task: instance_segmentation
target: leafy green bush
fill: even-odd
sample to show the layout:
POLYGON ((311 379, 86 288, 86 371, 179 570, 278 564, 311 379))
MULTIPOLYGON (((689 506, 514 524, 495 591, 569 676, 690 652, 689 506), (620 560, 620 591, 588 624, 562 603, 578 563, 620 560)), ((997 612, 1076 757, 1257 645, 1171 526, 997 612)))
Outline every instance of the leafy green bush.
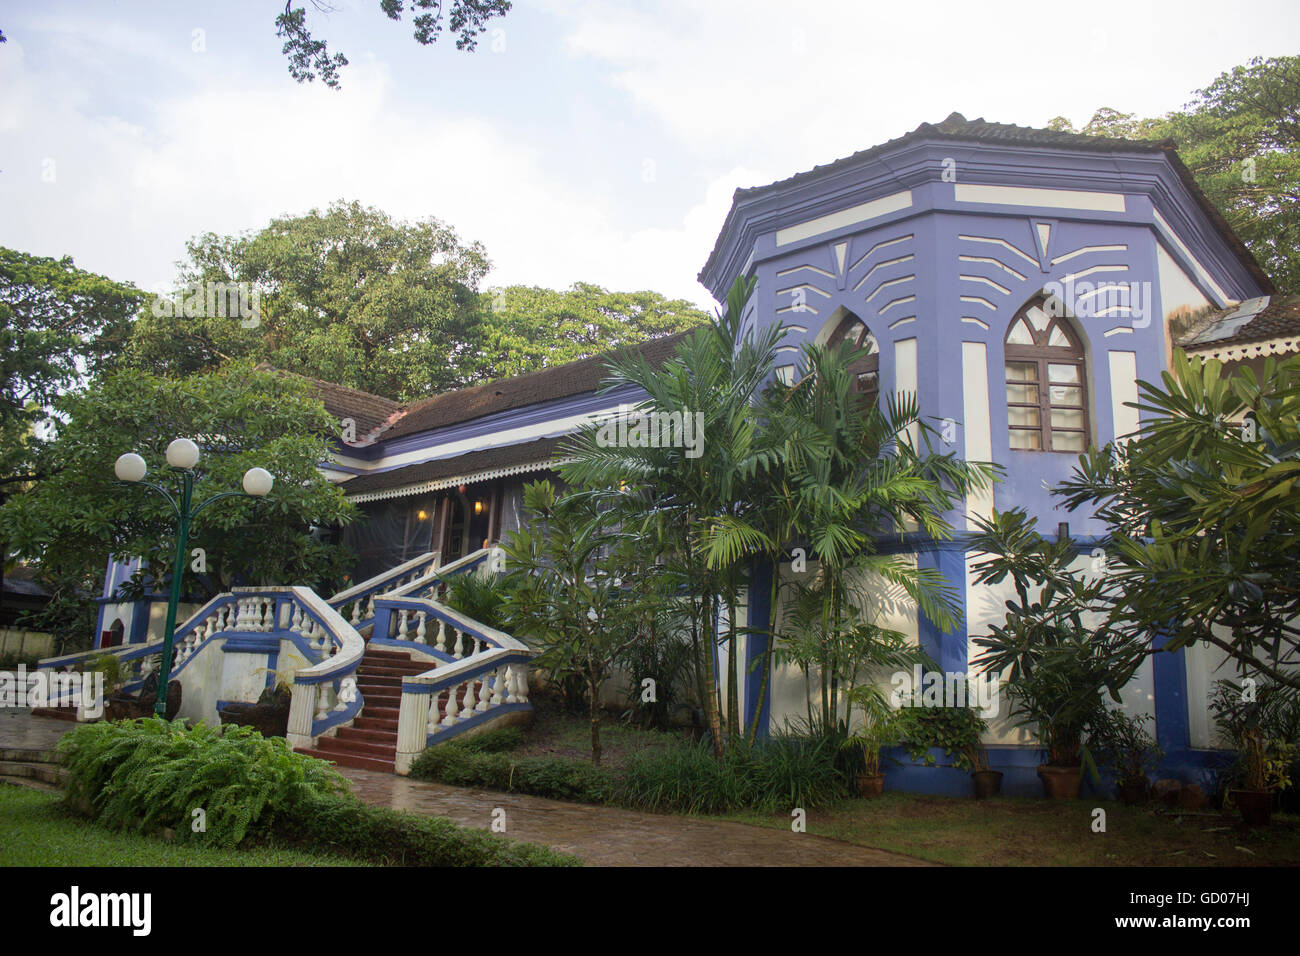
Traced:
POLYGON ((612 801, 616 790, 617 778, 614 773, 584 762, 544 757, 516 758, 502 752, 485 752, 476 745, 476 738, 463 741, 456 741, 430 748, 418 757, 411 768, 412 778, 440 781, 449 785, 477 787, 591 803, 604 804, 612 801))
POLYGON ((482 831, 463 828, 445 819, 368 806, 348 796, 325 796, 298 802, 277 820, 276 835, 278 841, 319 851, 326 850, 387 865, 416 866, 581 866, 580 859, 537 845, 503 839, 482 831))
POLYGON ((524 733, 517 727, 498 727, 470 736, 461 737, 456 740, 456 745, 468 750, 480 753, 498 753, 512 750, 520 746, 524 740, 524 733))
POLYGON ((182 723, 143 718, 131 721, 83 725, 64 737, 58 748, 66 754, 68 776, 65 800, 72 808, 90 812, 108 827, 143 830, 171 827, 178 839, 228 847, 256 842, 306 847, 385 864, 430 866, 545 865, 581 865, 579 860, 539 846, 503 840, 485 832, 464 829, 447 820, 367 806, 347 792, 348 781, 324 761, 294 753, 283 738, 265 738, 251 728, 230 725, 188 728, 182 723), (204 808, 207 832, 194 833, 189 825, 193 808, 204 808))
POLYGON ((57 748, 64 753, 68 775, 66 799, 70 806, 91 812, 106 826, 139 829, 174 828, 178 839, 193 839, 198 843, 234 847, 252 832, 265 833, 280 814, 306 798, 347 791, 348 782, 326 762, 294 753, 283 738, 264 738, 249 727, 228 726, 187 728, 183 722, 144 718, 129 721, 81 725, 64 737, 57 748), (196 833, 191 825, 194 809, 204 810, 205 829, 196 833))
POLYGON ((0 671, 16 671, 21 663, 28 671, 35 669, 39 661, 39 656, 32 654, 23 654, 16 652, 5 652, 0 655, 0 671))
POLYGON ((835 746, 830 740, 778 737, 749 747, 729 746, 721 760, 715 758, 707 742, 633 754, 626 761, 619 801, 629 807, 651 811, 686 813, 721 813, 741 809, 772 810, 786 807, 823 805, 843 793, 842 777, 835 767, 835 746))
POLYGON ((488 576, 475 572, 456 574, 447 581, 446 605, 487 626, 499 629, 505 628, 504 602, 507 596, 507 590, 500 578, 494 575, 488 576))

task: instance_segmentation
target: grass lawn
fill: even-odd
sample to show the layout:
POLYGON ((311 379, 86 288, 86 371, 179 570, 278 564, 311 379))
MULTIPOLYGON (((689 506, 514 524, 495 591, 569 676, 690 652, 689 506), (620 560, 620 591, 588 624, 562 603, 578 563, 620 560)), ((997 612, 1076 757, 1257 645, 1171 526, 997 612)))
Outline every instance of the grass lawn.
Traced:
POLYGON ((63 812, 59 806, 60 795, 0 784, 0 866, 356 866, 367 865, 342 857, 262 847, 246 850, 230 850, 193 847, 135 833, 110 830, 63 812))
MULTIPOLYGON (((985 801, 888 792, 878 799, 845 799, 820 811, 808 811, 807 832, 860 845, 899 852, 931 861, 954 865, 1215 866, 1300 865, 1300 816, 1275 814, 1271 828, 1244 829, 1237 814, 1221 814, 1215 811, 1179 814, 1090 799, 1062 802, 1028 798, 1001 798, 985 801), (1092 832, 1093 808, 1106 810, 1106 833, 1092 832)), ((745 813, 726 817, 739 822, 789 830, 790 816, 745 813)))

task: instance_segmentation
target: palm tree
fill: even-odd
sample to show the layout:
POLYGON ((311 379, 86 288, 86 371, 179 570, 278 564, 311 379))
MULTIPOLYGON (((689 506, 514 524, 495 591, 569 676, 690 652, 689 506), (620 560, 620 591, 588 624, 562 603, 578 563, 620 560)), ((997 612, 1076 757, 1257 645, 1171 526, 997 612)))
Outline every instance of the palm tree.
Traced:
MULTIPOLYGON (((561 469, 562 477, 572 483, 618 490, 620 518, 656 547, 684 581, 691 615, 697 689, 716 753, 721 755, 724 739, 718 683, 713 663, 719 640, 718 620, 724 609, 733 623, 740 571, 738 562, 720 563, 709 559, 711 528, 735 522, 746 507, 746 483, 756 473, 754 458, 763 453, 756 439, 760 390, 775 366, 776 348, 784 332, 779 326, 741 337, 742 316, 755 280, 737 279, 728 296, 727 312, 682 341, 675 356, 657 370, 637 353, 611 359, 605 390, 635 385, 647 393, 640 410, 661 415, 680 414, 702 424, 702 448, 606 446, 596 425, 583 430, 564 451, 575 459, 561 469)), ((736 633, 733 626, 728 634, 730 668, 728 722, 731 732, 738 733, 739 721, 735 700, 736 633)), ((754 548, 765 543, 755 537, 754 548)))

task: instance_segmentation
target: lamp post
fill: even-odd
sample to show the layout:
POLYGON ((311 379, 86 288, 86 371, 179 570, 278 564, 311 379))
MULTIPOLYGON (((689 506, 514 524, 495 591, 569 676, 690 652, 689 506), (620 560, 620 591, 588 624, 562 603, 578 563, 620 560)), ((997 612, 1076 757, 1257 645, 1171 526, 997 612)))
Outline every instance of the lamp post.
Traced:
POLYGON ((125 453, 116 460, 114 468, 116 477, 123 482, 142 485, 161 493, 173 507, 178 519, 174 564, 164 632, 159 682, 154 711, 157 716, 165 717, 167 691, 170 676, 173 639, 191 521, 206 506, 220 499, 232 497, 247 497, 262 498, 269 493, 273 484, 273 475, 258 466, 245 472, 242 482, 244 492, 228 492, 217 494, 192 507, 194 477, 193 470, 201 457, 199 447, 191 439, 179 438, 172 441, 166 449, 166 460, 169 466, 182 474, 182 492, 180 503, 163 487, 143 480, 147 469, 144 459, 136 453, 125 453))

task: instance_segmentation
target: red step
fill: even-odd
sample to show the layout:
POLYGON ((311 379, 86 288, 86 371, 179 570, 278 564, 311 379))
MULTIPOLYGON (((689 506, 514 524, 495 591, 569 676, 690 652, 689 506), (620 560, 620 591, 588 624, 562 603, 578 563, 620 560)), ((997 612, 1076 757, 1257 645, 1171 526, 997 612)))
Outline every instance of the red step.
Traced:
POLYGON ((328 761, 340 766, 371 770, 393 774, 395 770, 395 761, 346 753, 324 753, 306 748, 295 748, 296 752, 328 761))

